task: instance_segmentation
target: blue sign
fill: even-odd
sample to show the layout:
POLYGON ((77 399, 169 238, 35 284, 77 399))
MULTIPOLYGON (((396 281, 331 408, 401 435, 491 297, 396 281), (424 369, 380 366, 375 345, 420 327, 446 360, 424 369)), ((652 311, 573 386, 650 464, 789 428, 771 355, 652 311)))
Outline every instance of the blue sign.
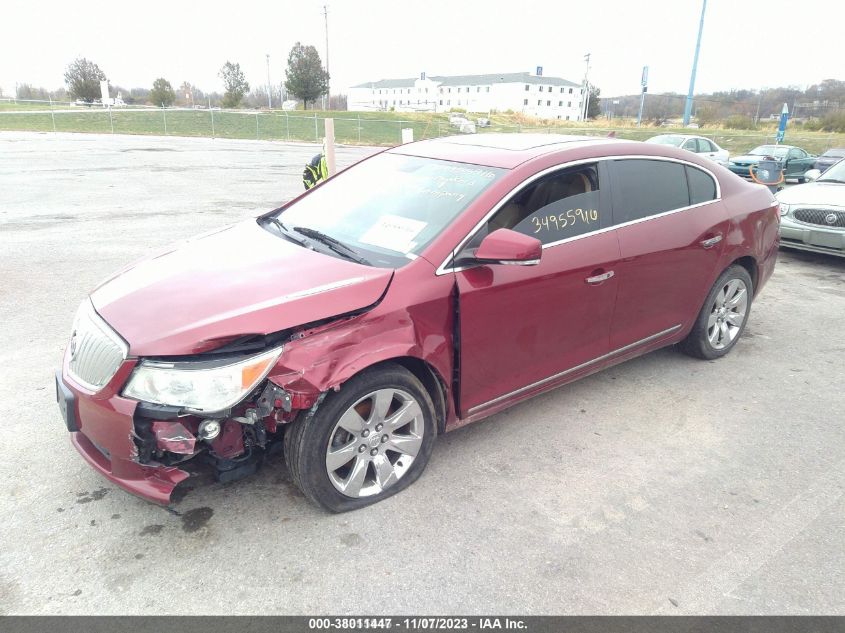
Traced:
POLYGON ((784 103, 782 111, 780 118, 779 126, 776 137, 776 143, 779 144, 783 142, 788 119, 788 107, 786 103, 784 103))
POLYGON ((541 66, 537 66, 536 69, 536 76, 542 76, 543 72, 543 67, 541 66))

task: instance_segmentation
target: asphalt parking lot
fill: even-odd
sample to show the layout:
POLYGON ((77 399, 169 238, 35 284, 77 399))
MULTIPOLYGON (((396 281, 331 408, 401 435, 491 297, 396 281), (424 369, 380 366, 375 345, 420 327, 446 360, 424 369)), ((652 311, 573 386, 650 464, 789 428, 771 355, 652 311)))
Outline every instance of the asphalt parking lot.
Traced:
MULTIPOLYGON (((0 473, 0 614, 295 614, 308 613, 577 614, 845 614, 845 370, 842 326, 845 313, 845 260, 783 251, 774 276, 753 307, 747 331, 733 353, 718 362, 696 361, 667 348, 567 386, 440 438, 426 472, 410 489, 370 508, 332 516, 310 505, 291 485, 280 457, 254 477, 224 486, 202 479, 170 512, 124 493, 93 472, 72 449, 55 405, 52 371, 59 365, 77 303, 106 275, 155 248, 270 208, 300 191, 302 165, 318 150, 315 145, 175 138, 0 133, 0 417, 2 421, 0 473)), ((348 165, 375 149, 340 148, 338 164, 348 165)))

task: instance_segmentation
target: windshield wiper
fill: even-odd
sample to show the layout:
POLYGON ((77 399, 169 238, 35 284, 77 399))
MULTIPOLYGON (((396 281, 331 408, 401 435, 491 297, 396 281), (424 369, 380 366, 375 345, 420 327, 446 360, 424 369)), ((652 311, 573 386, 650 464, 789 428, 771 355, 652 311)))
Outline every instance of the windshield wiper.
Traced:
POLYGON ((289 228, 285 226, 283 222, 273 215, 264 219, 277 227, 281 235, 299 245, 306 247, 308 247, 307 241, 295 235, 289 228))
POLYGON ((832 178, 823 178, 825 179, 820 179, 816 182, 832 182, 841 184, 845 184, 845 180, 836 179, 832 178))
POLYGON ((324 244, 337 253, 346 257, 358 263, 370 266, 370 262, 363 257, 350 247, 342 242, 318 230, 307 227, 302 227, 296 226, 293 230, 307 237, 324 244))

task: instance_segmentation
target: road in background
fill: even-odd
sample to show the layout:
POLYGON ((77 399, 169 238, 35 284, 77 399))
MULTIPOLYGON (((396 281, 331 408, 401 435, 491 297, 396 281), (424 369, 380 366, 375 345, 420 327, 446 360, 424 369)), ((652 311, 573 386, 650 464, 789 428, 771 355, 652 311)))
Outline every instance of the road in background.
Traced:
MULTIPOLYGON (((169 243, 273 207, 301 190, 301 170, 317 146, 200 139, 0 133, 0 412, 3 458, 0 462, 0 613, 30 614, 449 613, 764 614, 845 613, 845 450, 842 316, 845 312, 845 260, 785 252, 753 310, 743 339, 726 359, 702 363, 667 348, 569 385, 439 439, 427 470, 413 487, 368 509, 331 516, 309 504, 292 485, 279 457, 255 476, 226 486, 201 478, 171 512, 126 494, 95 473, 72 448, 55 403, 52 371, 59 366, 76 306, 106 275, 169 243)), ((339 148, 338 164, 347 165, 375 150, 339 148)))

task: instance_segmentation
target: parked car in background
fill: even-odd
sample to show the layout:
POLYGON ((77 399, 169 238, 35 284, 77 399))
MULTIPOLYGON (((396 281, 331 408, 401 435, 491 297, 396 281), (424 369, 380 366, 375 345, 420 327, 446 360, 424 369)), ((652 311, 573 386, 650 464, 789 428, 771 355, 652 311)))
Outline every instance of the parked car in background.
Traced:
POLYGON ((457 127, 460 132, 466 134, 474 134, 476 131, 476 124, 462 115, 451 115, 449 118, 450 126, 457 127))
POLYGON ((724 166, 728 165, 729 157, 729 152, 719 146, 710 139, 704 137, 691 135, 669 134, 660 134, 649 139, 645 142, 655 144, 666 145, 681 148, 708 158, 724 166))
MULTIPOLYGON (((772 274, 777 256, 778 211, 770 191, 715 170, 710 160, 675 148, 603 138, 539 134, 483 134, 412 142, 375 155, 341 172, 280 208, 179 244, 122 270, 95 289, 79 308, 56 384, 59 406, 75 447, 94 469, 120 487, 152 501, 167 504, 175 487, 189 476, 183 462, 200 456, 222 482, 252 474, 273 445, 282 446, 292 479, 308 499, 332 511, 352 510, 381 500, 409 486, 424 470, 438 435, 482 419, 533 396, 650 351, 675 344, 691 356, 711 360, 727 355, 740 339, 754 299, 772 274)), ((717 395, 737 386, 729 367, 711 371, 710 384, 717 395)), ((540 437, 535 450, 547 450, 540 437)))
POLYGON ((780 228, 781 246, 796 249, 845 256, 845 160, 844 158, 821 174, 816 170, 807 171, 806 177, 813 181, 806 184, 781 190, 776 195, 780 207, 781 221, 780 228))
POLYGON ((816 160, 814 164, 814 169, 816 169, 823 173, 830 167, 845 157, 845 148, 832 148, 820 155, 816 160))
POLYGON ((786 145, 762 145, 753 149, 744 155, 735 157, 730 160, 727 166, 731 171, 743 178, 751 180, 750 169, 757 166, 761 160, 770 156, 780 163, 783 170, 785 179, 797 179, 799 184, 805 182, 804 173, 813 168, 816 158, 815 156, 798 147, 786 145))

